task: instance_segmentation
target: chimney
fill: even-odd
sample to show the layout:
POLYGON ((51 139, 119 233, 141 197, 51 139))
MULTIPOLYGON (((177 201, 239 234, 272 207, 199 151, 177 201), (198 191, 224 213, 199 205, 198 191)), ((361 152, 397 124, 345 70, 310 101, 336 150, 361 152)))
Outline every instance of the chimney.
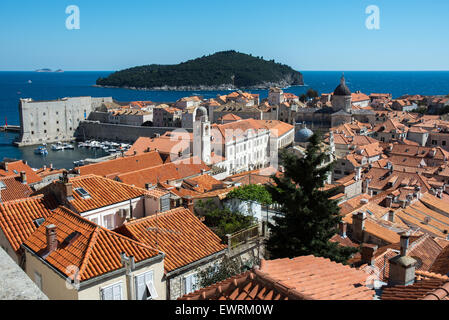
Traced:
POLYGON ((8 172, 8 162, 6 161, 4 161, 3 166, 5 171, 8 172))
POLYGON ((359 213, 354 213, 353 216, 352 227, 355 240, 362 242, 363 242, 364 230, 366 217, 366 213, 362 212, 357 212, 359 213))
POLYGON ((53 224, 46 226, 46 232, 47 244, 47 248, 48 254, 49 254, 56 250, 58 245, 57 236, 56 226, 53 224))
POLYGON ((389 195, 389 197, 388 195, 385 199, 385 203, 386 207, 391 208, 393 200, 393 197, 389 195))
POLYGON ((343 221, 342 220, 339 224, 339 234, 342 238, 346 238, 347 236, 347 223, 343 221))
POLYGON ((70 183, 65 183, 64 185, 64 189, 65 197, 68 198, 72 198, 73 196, 73 185, 70 183))
POLYGON ((21 171, 20 174, 20 181, 21 183, 26 185, 27 183, 27 176, 25 171, 21 171))
POLYGON ((367 264, 370 265, 374 265, 374 255, 378 248, 378 246, 373 244, 367 244, 363 243, 361 249, 361 256, 362 262, 367 264))
POLYGON ((50 170, 53 170, 53 164, 51 162, 50 166, 50 170))
POLYGON ((360 167, 356 167, 355 170, 355 181, 357 181, 361 180, 361 176, 362 168, 360 167))
POLYGON ((417 262, 416 260, 408 256, 407 255, 408 251, 410 232, 404 232, 399 235, 401 236, 400 240, 401 250, 400 254, 394 257, 389 260, 390 267, 389 276, 389 285, 400 285, 404 286, 413 285, 415 278, 415 266, 417 262))
POLYGON ((388 219, 388 221, 393 222, 394 222, 395 218, 395 212, 394 210, 390 210, 388 214, 389 214, 388 219))

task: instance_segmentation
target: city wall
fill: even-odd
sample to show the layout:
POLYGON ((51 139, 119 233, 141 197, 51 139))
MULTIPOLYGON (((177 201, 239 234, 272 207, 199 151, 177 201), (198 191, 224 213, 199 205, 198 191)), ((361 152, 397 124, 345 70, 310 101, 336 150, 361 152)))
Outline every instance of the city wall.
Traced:
MULTIPOLYGON (((95 139, 96 140, 112 140, 118 142, 133 143, 140 137, 153 137, 157 134, 161 135, 168 131, 172 131, 181 128, 169 127, 152 127, 132 126, 113 124, 103 123, 92 121, 82 121, 74 134, 78 139, 85 140, 95 139)), ((193 129, 184 129, 191 133, 193 129)))

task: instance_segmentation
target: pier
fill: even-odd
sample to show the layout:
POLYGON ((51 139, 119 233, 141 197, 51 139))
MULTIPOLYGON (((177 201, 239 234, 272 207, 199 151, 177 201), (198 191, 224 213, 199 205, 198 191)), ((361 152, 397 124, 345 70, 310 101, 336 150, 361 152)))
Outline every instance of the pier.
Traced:
POLYGON ((12 125, 3 125, 5 126, 0 126, 0 131, 5 132, 16 132, 20 133, 21 129, 21 127, 20 126, 12 125))

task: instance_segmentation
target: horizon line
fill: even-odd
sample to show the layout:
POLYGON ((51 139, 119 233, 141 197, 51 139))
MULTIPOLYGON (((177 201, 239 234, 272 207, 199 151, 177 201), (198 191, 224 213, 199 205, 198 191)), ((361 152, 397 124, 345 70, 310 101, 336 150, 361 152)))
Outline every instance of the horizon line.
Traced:
MULTIPOLYGON (((434 69, 412 70, 349 70, 339 69, 329 70, 309 69, 295 71, 302 72, 449 72, 449 69, 434 69)), ((76 72, 115 72, 120 71, 126 69, 114 70, 63 70, 63 72, 37 72, 38 69, 34 69, 32 70, 0 70, 0 72, 24 72, 47 73, 53 73, 76 72)))

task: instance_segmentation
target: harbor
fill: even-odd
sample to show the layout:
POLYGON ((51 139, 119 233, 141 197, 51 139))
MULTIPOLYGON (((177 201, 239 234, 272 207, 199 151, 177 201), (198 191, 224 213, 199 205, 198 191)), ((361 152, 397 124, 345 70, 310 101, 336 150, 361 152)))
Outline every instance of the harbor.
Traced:
POLYGON ((70 169, 83 163, 98 161, 103 158, 112 158, 116 155, 100 147, 96 147, 82 146, 81 143, 70 143, 74 148, 57 150, 52 150, 52 145, 39 145, 17 148, 13 144, 19 133, 9 132, 0 132, 0 147, 1 145, 0 159, 25 159, 32 168, 41 168, 44 166, 50 167, 50 165, 58 169, 70 169), (43 147, 48 151, 42 153, 36 154, 36 148, 43 147))

